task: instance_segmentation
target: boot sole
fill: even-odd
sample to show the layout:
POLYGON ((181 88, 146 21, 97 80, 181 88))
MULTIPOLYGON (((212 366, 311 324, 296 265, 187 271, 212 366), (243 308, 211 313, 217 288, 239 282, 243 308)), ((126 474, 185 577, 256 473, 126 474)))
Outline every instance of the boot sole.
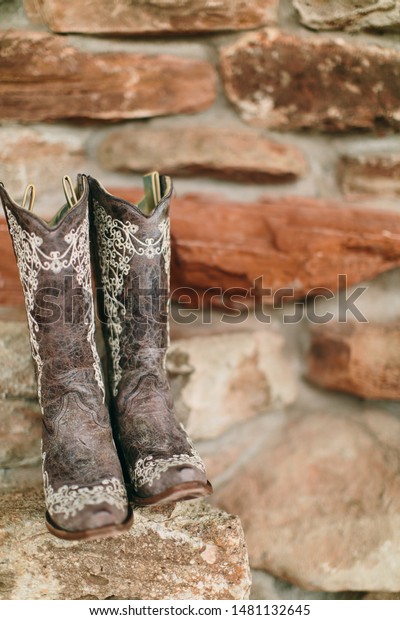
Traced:
POLYGON ((120 524, 112 524, 102 527, 80 531, 68 531, 58 527, 47 512, 45 516, 47 530, 53 535, 64 540, 83 540, 102 539, 116 536, 129 530, 133 523, 133 512, 130 506, 128 508, 128 515, 124 522, 120 524))
POLYGON ((133 492, 131 486, 130 488, 129 499, 137 506, 146 507, 144 506, 161 505, 179 501, 184 501, 204 497, 209 495, 213 492, 213 488, 210 482, 205 483, 188 481, 184 483, 178 484, 157 495, 146 497, 142 497, 133 492))

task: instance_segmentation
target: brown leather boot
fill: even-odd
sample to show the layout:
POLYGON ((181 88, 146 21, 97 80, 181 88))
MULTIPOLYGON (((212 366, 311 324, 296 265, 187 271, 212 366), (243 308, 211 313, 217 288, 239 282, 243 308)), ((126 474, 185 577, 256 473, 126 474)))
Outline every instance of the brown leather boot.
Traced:
POLYGON ((14 248, 25 298, 32 353, 37 377, 38 396, 43 415, 42 453, 47 527, 52 534, 65 539, 78 539, 111 536, 128 529, 132 523, 132 513, 128 506, 122 472, 113 440, 108 411, 105 406, 103 377, 94 339, 95 330, 89 249, 88 184, 86 177, 80 176, 78 180, 79 199, 74 199, 49 223, 32 213, 33 195, 29 210, 17 205, 0 185, 0 194, 14 248))
POLYGON ((165 361, 169 338, 168 328, 170 248, 169 223, 169 205, 172 191, 171 178, 153 173, 145 176, 146 197, 137 206, 111 195, 94 179, 89 176, 93 238, 97 263, 97 285, 100 290, 100 306, 103 313, 103 326, 109 364, 109 377, 111 396, 111 410, 117 444, 131 487, 133 501, 139 505, 157 504, 203 496, 211 493, 212 488, 206 477, 204 465, 182 426, 175 417, 170 387, 166 376, 165 361))

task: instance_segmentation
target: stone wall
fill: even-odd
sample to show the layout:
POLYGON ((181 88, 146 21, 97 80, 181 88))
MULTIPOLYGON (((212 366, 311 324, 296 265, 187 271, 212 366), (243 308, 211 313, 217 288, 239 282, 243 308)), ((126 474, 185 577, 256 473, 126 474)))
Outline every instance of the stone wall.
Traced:
MULTIPOLYGON (((198 443, 215 486, 214 504, 241 516, 254 574, 254 597, 301 597, 300 587, 322 592, 374 592, 373 598, 400 591, 399 527, 400 519, 400 360, 398 352, 400 309, 400 220, 398 206, 400 191, 400 1, 328 3, 298 0, 233 0, 135 3, 105 1, 9 0, 0 5, 0 178, 18 201, 28 181, 37 184, 37 211, 47 215, 63 203, 60 175, 86 171, 131 200, 137 197, 141 174, 155 167, 174 176, 176 195, 172 213, 173 287, 191 287, 209 309, 209 287, 243 293, 241 311, 222 318, 221 304, 233 308, 234 300, 216 295, 213 314, 192 312, 189 322, 174 306, 173 343, 169 363, 179 414, 198 443), (362 282, 365 290, 344 291, 362 282), (271 578, 294 583, 293 589, 271 578)), ((1 335, 5 373, 0 377, 2 450, 0 454, 3 489, 30 487, 37 483, 38 419, 29 367, 17 326, 8 324, 1 335), (11 353, 16 364, 6 364, 11 353)), ((0 221, 3 254, 0 269, 0 301, 7 306, 21 303, 13 258, 0 221)))
POLYGON ((400 8, 397 1, 330 3, 268 0, 234 1, 181 0, 177 2, 128 3, 116 0, 111 11, 107 1, 64 4, 61 0, 8 0, 0 5, 1 69, 0 101, 1 137, 0 171, 3 180, 18 199, 26 182, 33 181, 38 185, 38 198, 44 211, 55 207, 61 198, 60 173, 89 171, 110 185, 131 186, 138 183, 140 173, 155 167, 174 174, 178 193, 216 191, 229 200, 252 201, 259 197, 293 195, 319 198, 323 209, 325 199, 362 199, 376 208, 395 205, 400 192, 397 133, 400 122, 398 103, 400 54, 398 40, 400 8))

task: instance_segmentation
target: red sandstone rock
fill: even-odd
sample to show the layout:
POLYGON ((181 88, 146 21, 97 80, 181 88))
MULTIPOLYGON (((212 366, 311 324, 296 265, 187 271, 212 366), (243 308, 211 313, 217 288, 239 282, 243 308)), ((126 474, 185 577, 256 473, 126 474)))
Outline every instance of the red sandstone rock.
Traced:
MULTIPOLYGON (((254 203, 237 203, 215 196, 192 194, 173 199, 171 219, 173 252, 172 269, 172 290, 182 287, 191 287, 201 295, 210 287, 220 287, 224 291, 231 289, 249 297, 239 300, 251 304, 254 299, 248 295, 258 277, 263 276, 265 287, 269 287, 279 296, 278 288, 289 287, 293 290, 293 299, 303 298, 308 294, 314 295, 324 286, 336 292, 339 274, 347 274, 347 282, 349 286, 363 280, 372 278, 380 273, 400 264, 400 214, 390 211, 368 210, 335 202, 305 198, 264 199, 254 203)), ((110 191, 133 200, 140 198, 141 191, 130 191, 125 188, 110 191)), ((265 295, 264 302, 271 303, 271 296, 265 295)))
POLYGON ((350 323, 320 327, 313 332, 308 362, 308 378, 318 385, 331 389, 349 392, 365 398, 374 399, 400 400, 400 325, 396 323, 387 325, 350 323))
MULTIPOLYGON (((319 293, 322 286, 336 292, 338 284, 338 274, 346 274, 348 286, 373 277, 400 264, 400 214, 392 211, 370 210, 335 202, 305 198, 270 198, 250 203, 231 202, 218 196, 191 194, 173 199, 171 218, 172 250, 172 272, 171 286, 176 296, 182 292, 176 289, 189 286, 194 291, 193 300, 201 304, 206 303, 216 290, 206 293, 211 287, 241 295, 237 300, 251 306, 254 302, 254 282, 262 276, 264 288, 271 288, 271 294, 263 294, 264 303, 272 303, 272 294, 278 299, 284 294, 280 289, 290 287, 292 299, 299 299, 319 293)), ((20 287, 8 236, 4 223, 0 231, 0 240, 3 250, 0 272, 2 287, 0 298, 15 296, 20 287)), ((140 199, 141 191, 122 188, 108 188, 112 193, 133 201, 140 199)), ((229 294, 222 300, 217 296, 213 303, 231 305, 229 294)), ((257 289, 256 297, 262 293, 257 289)))
POLYGON ((6 31, 0 35, 0 71, 2 78, 0 85, 0 119, 7 120, 33 121, 74 118, 115 120, 133 118, 142 118, 160 115, 193 112, 205 109, 213 102, 215 95, 215 72, 211 65, 204 61, 180 58, 170 55, 151 55, 118 52, 106 53, 89 53, 81 51, 66 42, 64 38, 50 35, 44 32, 6 31))
POLYGON ((127 2, 123 0, 114 0, 111 7, 109 0, 87 0, 83 3, 76 0, 71 0, 66 3, 61 0, 24 0, 25 9, 31 19, 45 24, 53 31, 63 33, 112 34, 135 34, 184 33, 248 29, 275 23, 277 19, 278 0, 253 0, 250 4, 244 0, 180 0, 173 2, 162 0, 152 0, 152 2, 127 2))

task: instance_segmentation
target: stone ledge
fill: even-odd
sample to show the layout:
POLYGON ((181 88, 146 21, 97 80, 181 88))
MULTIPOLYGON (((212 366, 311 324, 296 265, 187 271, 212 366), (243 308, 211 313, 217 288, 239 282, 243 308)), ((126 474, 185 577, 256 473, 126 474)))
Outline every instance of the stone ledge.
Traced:
POLYGON ((2 561, 0 569, 0 599, 13 600, 117 599, 122 600, 224 599, 233 600, 249 598, 250 576, 246 547, 239 519, 196 500, 156 509, 136 510, 134 526, 129 532, 116 538, 83 542, 66 542, 51 536, 45 528, 43 498, 37 490, 26 493, 14 493, 0 496, 0 539, 2 543, 2 561))

